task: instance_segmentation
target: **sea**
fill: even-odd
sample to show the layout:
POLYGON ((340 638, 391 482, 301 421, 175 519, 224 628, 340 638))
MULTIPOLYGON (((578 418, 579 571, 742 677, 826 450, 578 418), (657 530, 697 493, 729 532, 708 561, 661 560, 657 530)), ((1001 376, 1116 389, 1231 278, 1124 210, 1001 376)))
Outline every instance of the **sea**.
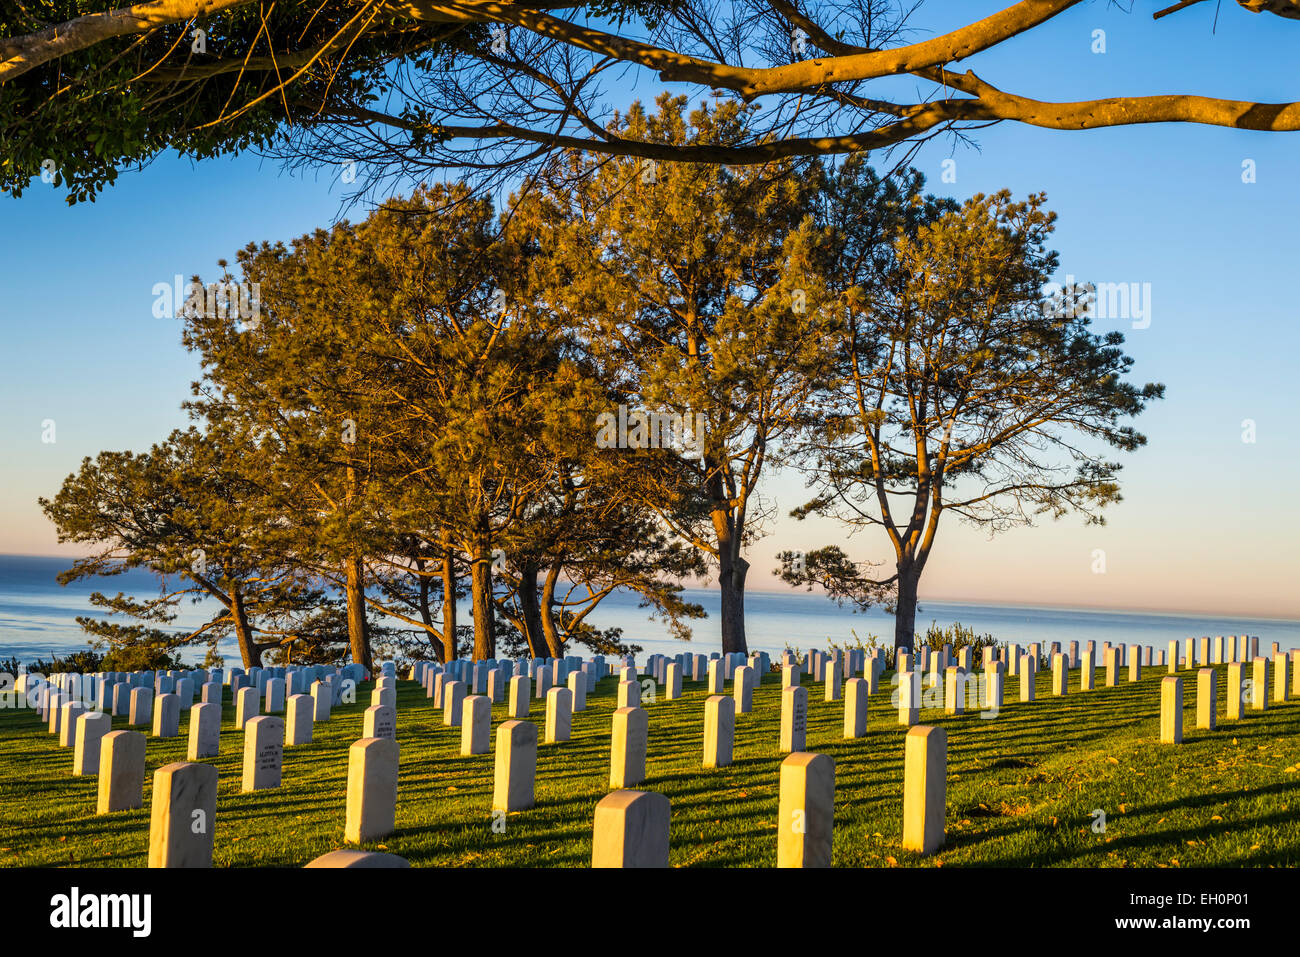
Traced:
MULTIPOLYGON (((1171 640, 1203 636, 1247 634, 1259 637, 1261 649, 1269 649, 1276 640, 1283 649, 1300 648, 1300 621, 982 603, 921 600, 917 615, 918 632, 933 623, 943 628, 958 623, 1001 641, 1018 643, 1087 641, 1150 644, 1160 650, 1171 640)), ((16 657, 24 663, 87 649, 88 637, 75 620, 80 615, 103 617, 89 599, 95 590, 111 595, 119 591, 138 597, 159 593, 156 577, 141 571, 61 586, 55 577, 71 564, 67 558, 0 555, 0 659, 16 657)), ((753 591, 746 594, 746 626, 749 649, 778 653, 787 647, 810 648, 879 640, 887 647, 892 645, 893 617, 879 608, 857 613, 817 593, 753 591)), ((692 640, 675 639, 661 621, 652 620, 635 595, 615 593, 607 598, 588 618, 596 628, 622 627, 624 641, 642 647, 641 657, 654 653, 708 652, 720 650, 717 590, 692 587, 684 597, 702 605, 709 616, 691 622, 692 640)), ((212 601, 183 605, 172 628, 191 630, 209 619, 218 608, 212 601)), ((240 661, 233 639, 218 646, 230 666, 240 661)), ((199 662, 207 649, 198 646, 182 657, 199 662)), ((471 620, 465 607, 460 620, 471 620)))

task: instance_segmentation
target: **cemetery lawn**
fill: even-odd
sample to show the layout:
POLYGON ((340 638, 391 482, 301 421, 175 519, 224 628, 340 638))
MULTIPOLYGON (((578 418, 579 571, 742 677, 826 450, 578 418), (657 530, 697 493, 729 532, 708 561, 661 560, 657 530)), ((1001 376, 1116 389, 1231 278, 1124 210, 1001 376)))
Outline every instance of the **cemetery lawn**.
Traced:
MULTIPOLYGON (((944 726, 949 738, 947 844, 926 859, 901 849, 903 737, 890 701, 889 674, 871 702, 867 736, 853 741, 842 738, 843 702, 824 702, 823 687, 810 681, 807 749, 835 759, 834 865, 846 867, 933 866, 1056 866, 1101 867, 1300 866, 1300 701, 1271 706, 1232 724, 1224 720, 1225 667, 1219 667, 1219 731, 1195 729, 1195 673, 1184 671, 1184 744, 1158 744, 1160 670, 1146 668, 1143 680, 1079 694, 1077 670, 1065 698, 1050 697, 1050 671, 1038 675, 1035 702, 1019 703, 1019 679, 1006 679, 1006 704, 998 718, 954 717, 926 707, 921 723, 944 726)), ((535 808, 507 816, 502 834, 494 831, 491 804, 494 755, 459 756, 460 728, 447 728, 420 687, 405 679, 398 684, 398 736, 401 752, 396 834, 371 847, 402 855, 415 866, 589 866, 594 804, 608 792, 609 739, 617 678, 607 678, 589 695, 587 710, 574 714, 571 742, 539 745, 535 808)), ((687 681, 681 700, 649 702, 648 788, 671 799, 671 863, 675 866, 775 866, 778 797, 780 676, 772 673, 755 689, 753 713, 736 716, 735 764, 715 771, 701 768, 704 685, 687 681)), ((182 712, 181 738, 148 740, 144 808, 96 817, 96 778, 71 776, 73 753, 40 728, 35 711, 0 709, 0 866, 146 866, 153 770, 185 758, 188 715, 182 712)), ((359 736, 371 684, 363 683, 355 704, 336 708, 329 723, 316 724, 314 744, 286 749, 281 788, 241 794, 242 735, 232 730, 233 708, 227 688, 220 751, 215 866, 297 867, 343 844, 347 749, 359 736)), ((544 702, 533 701, 531 720, 544 730, 544 702)), ((502 703, 493 710, 494 729, 506 717, 502 703)))

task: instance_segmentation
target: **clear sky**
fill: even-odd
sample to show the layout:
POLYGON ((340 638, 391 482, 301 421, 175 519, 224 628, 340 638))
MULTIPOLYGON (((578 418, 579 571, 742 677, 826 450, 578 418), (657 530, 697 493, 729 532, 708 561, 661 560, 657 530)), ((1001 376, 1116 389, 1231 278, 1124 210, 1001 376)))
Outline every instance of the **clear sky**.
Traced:
MULTIPOLYGON (((1006 125, 976 133, 976 148, 944 141, 927 145, 916 160, 934 190, 962 197, 1007 186, 1019 195, 1043 190, 1060 217, 1054 245, 1061 253, 1061 278, 1151 284, 1150 325, 1126 331, 1137 380, 1165 382, 1168 394, 1136 422, 1150 444, 1125 460, 1124 497, 1101 530, 1070 518, 988 538, 953 522, 942 528, 921 590, 923 598, 1148 609, 1300 618, 1300 588, 1294 586, 1300 511, 1289 498, 1300 460, 1297 308, 1291 302, 1300 217, 1300 134, 1260 134, 1190 126, 1155 126, 1065 134, 1006 125), (1106 572, 1093 573, 1095 549, 1105 550, 1106 572), (940 181, 947 159, 955 160, 955 183, 940 181), (1245 160, 1254 160, 1256 182, 1241 181, 1245 160), (1254 421, 1255 442, 1242 441, 1246 419, 1254 421)), ((180 346, 177 322, 152 316, 153 284, 212 270, 248 241, 288 239, 335 219, 343 196, 336 169, 293 179, 274 163, 249 156, 197 164, 171 156, 124 175, 94 203, 68 208, 57 189, 37 182, 22 199, 0 198, 0 553, 59 554, 55 535, 36 505, 37 495, 51 495, 82 458, 104 449, 143 448, 186 421, 179 407, 198 368, 180 346)), ((1097 1, 1069 12, 1053 25, 966 64, 997 85, 1042 99, 1076 99, 1121 94, 1183 92, 1268 101, 1298 99, 1293 70, 1300 25, 1224 3, 1213 35, 1214 3, 1151 22, 1156 4, 1136 3, 1133 14, 1097 1), (1097 29, 1106 31, 1106 53, 1092 53, 1097 29)), ((804 497, 798 477, 780 475, 765 488, 780 515, 752 552, 751 588, 771 588, 775 552, 841 542, 844 532, 827 522, 795 522, 783 516, 804 497)), ((947 29, 1003 4, 930 2, 925 23, 947 29)), ((885 559, 884 542, 865 533, 846 542, 855 557, 885 559)), ((1130 327, 1130 322, 1105 321, 1099 328, 1130 327)))

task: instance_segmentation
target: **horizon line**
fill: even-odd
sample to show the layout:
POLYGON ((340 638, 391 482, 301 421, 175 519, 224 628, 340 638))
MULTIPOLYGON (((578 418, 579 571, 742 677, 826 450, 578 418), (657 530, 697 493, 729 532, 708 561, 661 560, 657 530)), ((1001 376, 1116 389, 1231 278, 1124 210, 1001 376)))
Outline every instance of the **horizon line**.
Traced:
MULTIPOLYGON (((1164 607, 1151 607, 1120 605, 1111 606, 1031 603, 1017 601, 935 596, 930 598, 918 597, 917 610, 922 610, 927 602, 943 604, 963 604, 994 608, 1015 608, 1044 611, 1061 611, 1097 614, 1139 614, 1153 617, 1239 619, 1243 621, 1290 624, 1300 626, 1300 618, 1247 615, 1218 611, 1211 612, 1182 610, 1164 607)), ((746 593, 772 595, 801 595, 835 601, 823 592, 791 586, 783 589, 755 587, 747 587, 746 593)), ((716 587, 707 580, 691 579, 677 581, 685 589, 709 591, 716 587)), ((0 552, 0 558, 61 559, 65 556, 0 552)))

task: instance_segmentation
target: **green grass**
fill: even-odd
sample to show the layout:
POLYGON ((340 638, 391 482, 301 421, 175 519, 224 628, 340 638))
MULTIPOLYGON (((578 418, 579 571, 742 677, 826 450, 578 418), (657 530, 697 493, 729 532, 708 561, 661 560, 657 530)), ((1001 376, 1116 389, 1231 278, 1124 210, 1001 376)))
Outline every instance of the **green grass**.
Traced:
MULTIPOLYGON (((1007 705, 995 720, 924 710, 921 723, 943 725, 949 736, 947 845, 926 859, 901 849, 903 729, 889 706, 888 683, 871 701, 867 736, 853 741, 842 739, 843 702, 823 702, 822 686, 810 683, 807 750, 831 755, 837 764, 833 862, 838 866, 1241 866, 1300 866, 1300 702, 1276 705, 1232 725, 1224 721, 1224 668, 1219 667, 1219 731, 1195 729, 1195 676, 1184 671, 1184 744, 1157 744, 1160 672, 1149 668, 1141 681, 1079 694, 1077 671, 1065 699, 1049 697, 1050 672, 1038 675, 1035 703, 1020 704, 1018 679, 1006 679, 1007 705), (1092 832, 1092 812, 1099 807, 1107 815, 1104 835, 1092 832)), ((539 746, 536 807, 509 815, 504 833, 493 833, 490 808, 494 756, 459 757, 460 728, 448 728, 414 682, 399 681, 398 740, 402 748, 396 832, 380 846, 421 866, 588 866, 594 805, 608 791, 609 737, 617 679, 608 678, 589 697, 586 711, 574 715, 571 742, 539 746)), ((722 770, 701 769, 704 685, 687 682, 683 699, 646 704, 650 728, 647 788, 667 794, 672 804, 671 861, 674 866, 775 866, 780 677, 772 673, 755 692, 753 713, 737 716, 735 764, 722 770)), ((96 779, 71 776, 72 748, 61 749, 31 711, 0 711, 0 866, 145 866, 153 770, 185 758, 187 717, 176 740, 148 739, 145 807, 96 817, 96 779)), ((316 726, 314 744, 285 750, 282 788, 241 794, 242 735, 234 731, 228 689, 222 738, 215 848, 216 866, 298 866, 343 844, 347 749, 360 735, 370 684, 362 684, 356 704, 335 709, 331 721, 316 726)), ((534 700, 532 719, 543 729, 545 704, 534 700)), ((505 718, 504 705, 495 706, 494 726, 505 718)))

